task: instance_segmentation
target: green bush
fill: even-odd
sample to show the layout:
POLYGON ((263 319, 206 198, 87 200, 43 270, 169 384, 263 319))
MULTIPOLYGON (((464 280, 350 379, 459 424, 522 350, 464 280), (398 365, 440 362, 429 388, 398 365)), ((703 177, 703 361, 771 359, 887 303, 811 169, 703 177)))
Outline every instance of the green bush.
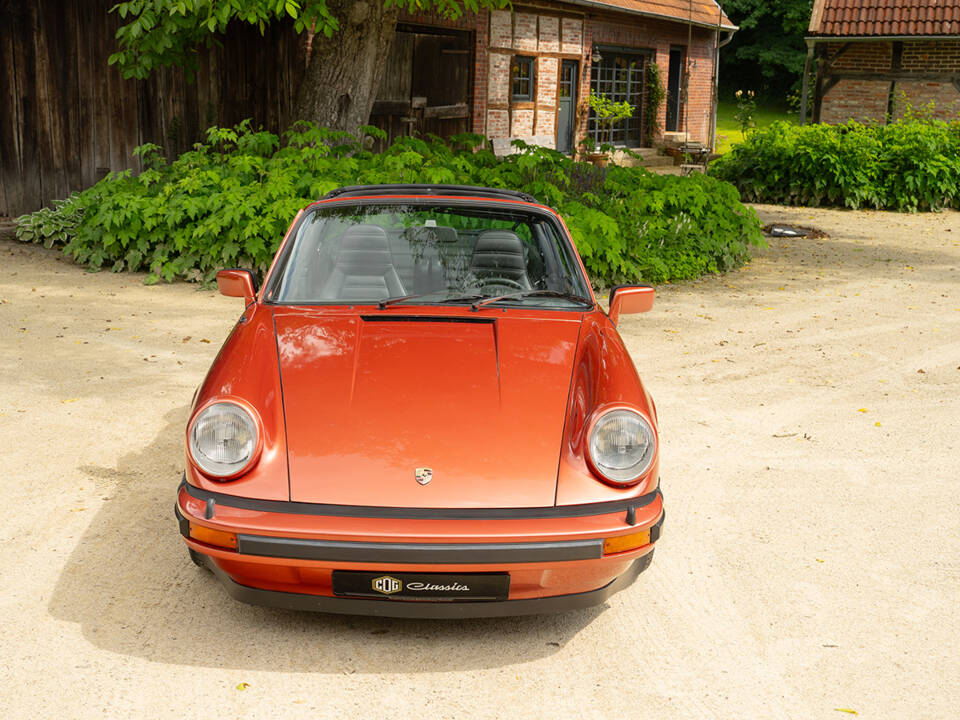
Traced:
POLYGON ((791 205, 862 207, 903 211, 934 210, 960 206, 960 121, 951 122, 911 119, 884 125, 865 125, 855 122, 834 126, 820 124, 799 126, 778 122, 761 131, 756 131, 711 166, 711 175, 736 184, 745 200, 791 205))
MULTIPOLYGON (((281 144, 275 134, 251 131, 246 122, 233 129, 210 128, 207 140, 168 164, 153 144, 137 148, 146 169, 136 177, 130 171, 114 174, 63 202, 17 220, 20 240, 60 245, 67 254, 90 267, 149 271, 147 282, 179 278, 209 282, 221 267, 244 266, 264 272, 296 211, 338 186, 373 183, 451 183, 522 189, 562 213, 594 282, 604 284, 643 280, 656 283, 692 278, 733 268, 748 260, 748 245, 763 243, 756 214, 741 204, 735 187, 707 176, 657 176, 639 168, 594 168, 551 150, 515 143, 518 153, 498 160, 483 137, 466 133, 450 140, 402 138, 381 154, 365 151, 363 139, 298 123, 281 144)), ((375 127, 363 131, 377 136, 375 127)))

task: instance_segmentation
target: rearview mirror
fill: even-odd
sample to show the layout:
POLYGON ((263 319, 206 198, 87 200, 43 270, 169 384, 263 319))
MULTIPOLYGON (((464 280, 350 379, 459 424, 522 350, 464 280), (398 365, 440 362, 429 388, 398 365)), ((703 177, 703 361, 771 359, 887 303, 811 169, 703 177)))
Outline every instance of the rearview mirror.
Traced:
POLYGON ((256 292, 256 281, 253 271, 245 269, 225 269, 217 272, 217 283, 220 293, 229 297, 242 297, 247 305, 254 301, 256 292))
POLYGON ((647 312, 653 308, 655 292, 654 288, 650 286, 619 286, 612 289, 610 294, 608 315, 612 323, 616 325, 621 314, 626 314, 647 312))

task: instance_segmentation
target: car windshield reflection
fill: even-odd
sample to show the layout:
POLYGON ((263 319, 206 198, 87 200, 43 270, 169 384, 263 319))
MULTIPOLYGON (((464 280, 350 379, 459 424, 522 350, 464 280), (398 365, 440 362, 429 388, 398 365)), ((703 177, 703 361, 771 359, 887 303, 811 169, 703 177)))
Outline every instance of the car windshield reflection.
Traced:
POLYGON ((417 204, 385 203, 314 208, 298 225, 292 243, 267 291, 268 301, 281 304, 376 304, 383 308, 396 304, 455 305, 461 304, 580 309, 593 305, 586 280, 560 227, 544 214, 523 210, 417 204))

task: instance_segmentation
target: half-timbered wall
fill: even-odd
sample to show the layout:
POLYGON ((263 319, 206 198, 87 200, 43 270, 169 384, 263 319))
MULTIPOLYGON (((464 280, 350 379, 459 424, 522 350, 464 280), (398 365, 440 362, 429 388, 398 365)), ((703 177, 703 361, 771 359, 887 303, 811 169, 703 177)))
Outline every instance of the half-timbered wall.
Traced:
POLYGON ((910 108, 940 119, 952 120, 960 116, 960 40, 931 38, 914 40, 889 40, 817 43, 818 75, 815 90, 814 116, 817 121, 834 124, 844 123, 849 120, 884 123, 902 118, 910 108))

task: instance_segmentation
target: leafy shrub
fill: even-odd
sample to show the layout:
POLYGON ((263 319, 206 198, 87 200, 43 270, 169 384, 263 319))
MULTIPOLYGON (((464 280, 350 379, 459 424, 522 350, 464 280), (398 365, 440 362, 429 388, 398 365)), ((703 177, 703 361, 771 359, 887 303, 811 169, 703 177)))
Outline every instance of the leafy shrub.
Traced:
POLYGON ((650 63, 647 67, 645 90, 646 94, 645 103, 645 109, 643 113, 645 144, 651 144, 660 131, 661 127, 659 121, 660 108, 666 98, 667 92, 662 80, 662 71, 657 63, 650 63))
POLYGON ((933 210, 960 206, 960 122, 909 119, 885 125, 865 125, 855 122, 834 126, 820 124, 800 126, 779 122, 754 133, 711 166, 711 175, 735 183, 746 200, 783 204, 864 207, 904 211, 933 210))
MULTIPOLYGON (((283 146, 275 134, 252 131, 245 122, 234 128, 210 128, 206 141, 168 164, 153 144, 137 148, 146 168, 136 177, 129 171, 113 174, 56 206, 18 219, 18 235, 23 240, 57 245, 77 261, 95 268, 149 271, 147 282, 180 278, 209 282, 220 267, 243 266, 265 272, 286 229, 298 210, 338 186, 371 183, 451 183, 522 189, 559 210, 567 222, 594 282, 605 284, 642 280, 655 283, 692 278, 733 268, 748 259, 748 245, 763 243, 756 215, 741 204, 734 186, 705 176, 686 178, 654 175, 640 168, 598 168, 573 161, 559 152, 515 142, 517 153, 499 160, 481 135, 464 134, 450 140, 402 138, 381 154, 363 151, 363 139, 301 123, 285 134, 283 146)), ((375 128, 364 128, 365 133, 380 134, 375 128)))

